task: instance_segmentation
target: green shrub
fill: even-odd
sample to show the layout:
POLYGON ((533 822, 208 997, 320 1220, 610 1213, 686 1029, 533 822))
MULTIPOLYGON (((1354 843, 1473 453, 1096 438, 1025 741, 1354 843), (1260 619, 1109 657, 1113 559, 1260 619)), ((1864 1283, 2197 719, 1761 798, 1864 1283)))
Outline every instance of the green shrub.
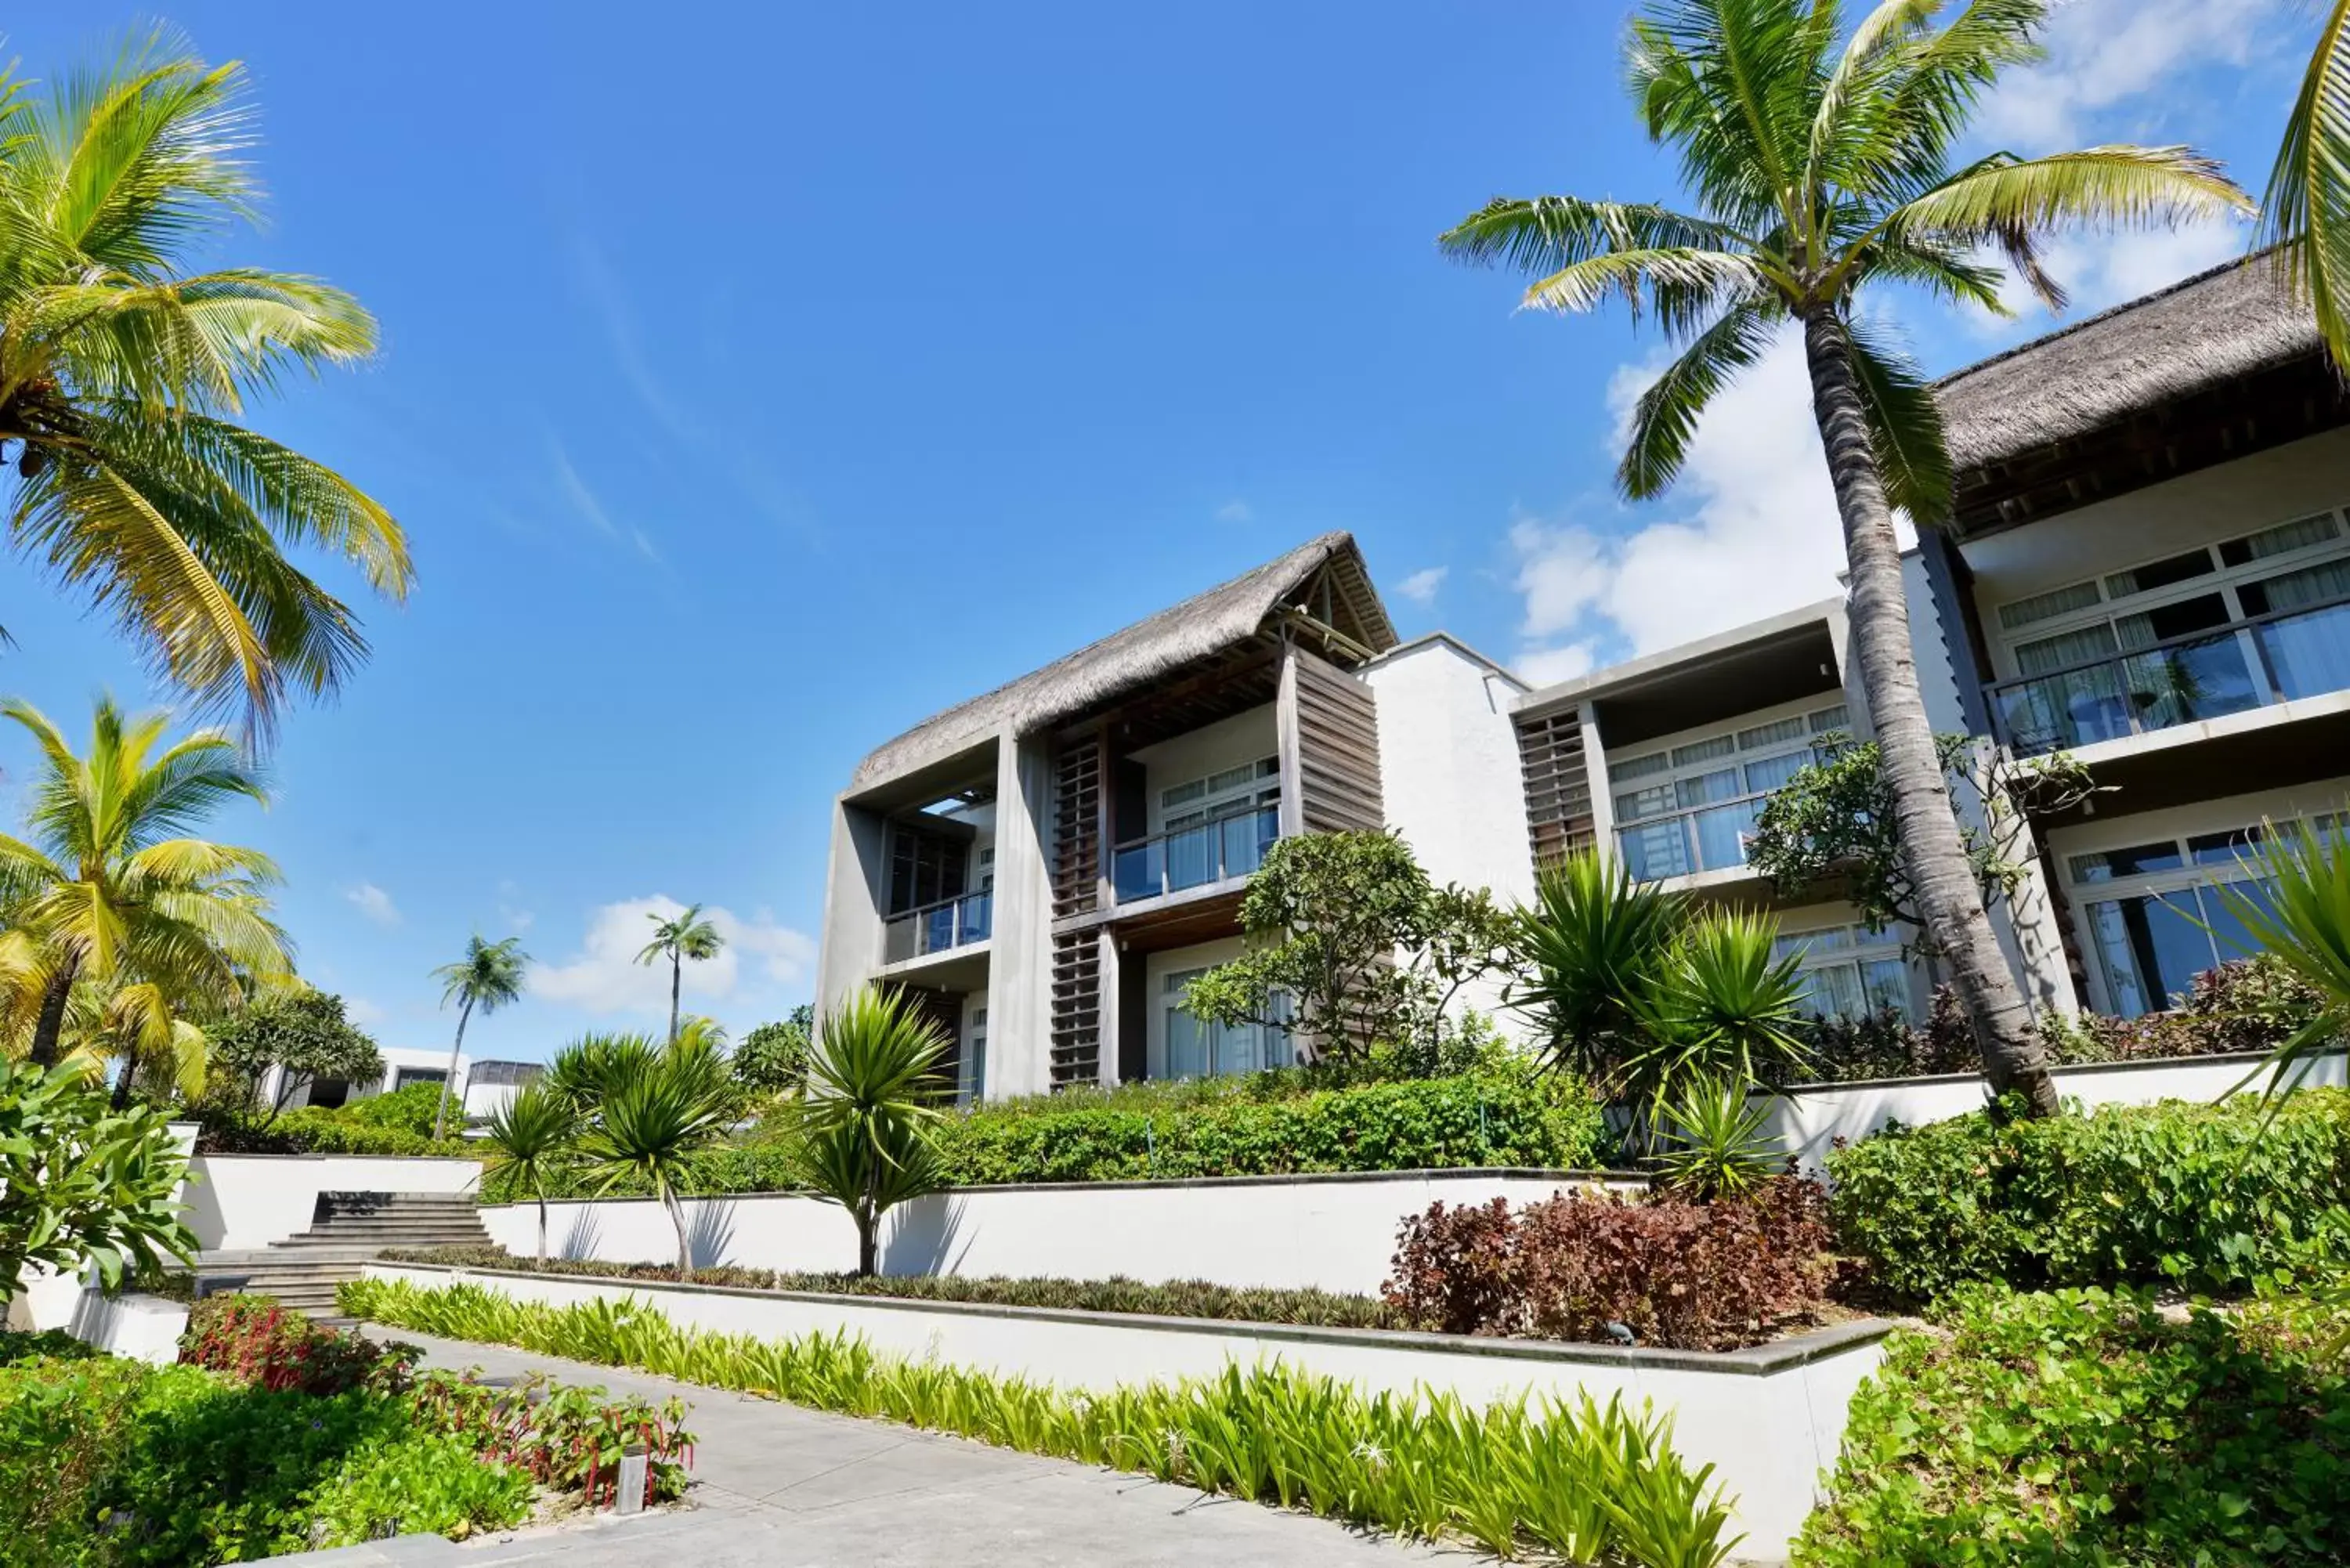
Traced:
POLYGON ((1691 1472, 1670 1449, 1669 1423, 1611 1405, 1508 1402, 1477 1411, 1451 1393, 1366 1396, 1350 1386, 1277 1364, 1207 1377, 1083 1393, 940 1365, 886 1357, 846 1333, 773 1342, 677 1326, 640 1303, 598 1299, 559 1308, 462 1284, 437 1289, 371 1279, 341 1287, 341 1310, 376 1322, 662 1375, 858 1416, 884 1417, 1031 1452, 1146 1473, 1166 1481, 1296 1507, 1417 1537, 1465 1536, 1497 1554, 1516 1555, 1529 1543, 1576 1563, 1605 1562, 1649 1568, 1713 1568, 1727 1558, 1726 1511, 1703 1470, 1691 1472))
MULTIPOLYGON (((1228 1287, 1202 1280, 1153 1283, 1118 1277, 1095 1281, 941 1275, 899 1276, 780 1272, 730 1266, 694 1269, 691 1282, 725 1287, 1336 1327, 1401 1328, 1413 1326, 1376 1298, 1305 1290, 1228 1287)), ((615 1279, 675 1280, 676 1271, 668 1265, 514 1257, 495 1246, 388 1249, 385 1261, 615 1279)))
POLYGON ((332 1154, 479 1158, 479 1151, 464 1140, 453 1137, 438 1142, 398 1126, 384 1126, 349 1117, 342 1111, 303 1107, 283 1115, 264 1130, 223 1122, 208 1124, 199 1141, 200 1152, 233 1154, 332 1154))
POLYGON ((1829 1155, 1834 1215, 1842 1245, 1869 1261, 1875 1282, 1904 1299, 1927 1300, 1967 1281, 2002 1281, 2022 1287, 2176 1282, 2202 1290, 2241 1291, 2285 1262, 2292 1249, 2337 1220, 2350 1200, 2350 1091, 2312 1089, 2267 1107, 2249 1096, 2217 1107, 2175 1102, 2001 1124, 1985 1113, 1879 1135, 1829 1155))
POLYGON ((405 1085, 393 1091, 354 1099, 333 1110, 316 1113, 348 1126, 361 1126, 404 1132, 429 1142, 443 1090, 442 1083, 419 1083, 405 1085))
POLYGON ((2256 1563, 2283 1568, 2341 1563, 2350 1536, 2350 1378, 2319 1349, 2309 1307, 2272 1307, 2241 1317, 2195 1306, 2181 1317, 2163 1314, 2145 1294, 2095 1290, 2033 1295, 1976 1286, 1947 1303, 1947 1333, 1898 1333, 1877 1374, 1856 1394, 1827 1502, 1808 1521, 1794 1559, 1810 1568, 1962 1568, 1977 1564, 2144 1568, 2256 1563))

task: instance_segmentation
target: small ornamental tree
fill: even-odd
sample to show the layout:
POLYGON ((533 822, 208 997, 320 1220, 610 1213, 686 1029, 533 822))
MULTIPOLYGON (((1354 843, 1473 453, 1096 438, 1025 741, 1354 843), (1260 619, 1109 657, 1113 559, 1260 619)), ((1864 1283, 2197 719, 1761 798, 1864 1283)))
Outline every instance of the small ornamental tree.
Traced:
POLYGON ((343 999, 331 993, 307 990, 266 997, 207 1031, 210 1062, 241 1088, 237 1102, 240 1112, 261 1111, 261 1127, 273 1122, 301 1083, 328 1080, 353 1083, 379 1081, 385 1067, 375 1040, 347 1020, 343 999), (264 1101, 260 1085, 272 1065, 283 1069, 275 1092, 264 1101))
MULTIPOLYGON (((1814 760, 1767 798, 1747 847, 1747 860, 1782 899, 1799 900, 1825 883, 1839 885, 1872 933, 1898 923, 1920 932, 1912 950, 1933 958, 1910 863, 1902 849, 1894 796, 1877 743, 1838 733, 1824 738, 1814 760)), ((2086 768, 2064 752, 2022 761, 1980 756, 1970 736, 1944 732, 1934 738, 1968 865, 1986 906, 2010 901, 2028 874, 2029 813, 2065 811, 2098 792, 2086 768)))
POLYGON ((160 1109, 136 1106, 116 1110, 103 1086, 74 1064, 47 1070, 28 1063, 0 1063, 0 1299, 13 1293, 26 1265, 36 1262, 67 1272, 94 1262, 109 1286, 118 1283, 126 1269, 191 1258, 198 1243, 183 1224, 176 1193, 186 1169, 160 1109))
POLYGON ((1404 842, 1391 831, 1305 835, 1275 843, 1250 884, 1240 909, 1249 949, 1241 958, 1210 971, 1189 986, 1181 1005, 1201 1022, 1228 1026, 1254 1023, 1295 1029, 1327 1061, 1358 1063, 1374 1044, 1397 1047, 1431 1063, 1440 1053, 1450 1007, 1463 987, 1504 967, 1513 925, 1484 890, 1435 887, 1404 842))
POLYGON ((739 1043, 733 1055, 733 1072, 738 1082, 753 1096, 766 1096, 800 1093, 806 1080, 814 1023, 812 1003, 796 1006, 784 1020, 764 1023, 751 1030, 739 1043))

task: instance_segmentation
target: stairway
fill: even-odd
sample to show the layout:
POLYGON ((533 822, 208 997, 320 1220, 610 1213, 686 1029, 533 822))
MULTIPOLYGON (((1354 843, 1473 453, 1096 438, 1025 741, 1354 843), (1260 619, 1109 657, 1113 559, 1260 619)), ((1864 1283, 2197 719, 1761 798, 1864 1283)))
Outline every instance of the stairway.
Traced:
POLYGON ((362 1264, 390 1248, 425 1248, 448 1245, 489 1246, 491 1241, 470 1195, 438 1193, 330 1192, 320 1194, 310 1230, 260 1249, 203 1252, 195 1269, 198 1296, 234 1292, 273 1297, 283 1305, 317 1317, 335 1314, 337 1285, 360 1277, 362 1264))

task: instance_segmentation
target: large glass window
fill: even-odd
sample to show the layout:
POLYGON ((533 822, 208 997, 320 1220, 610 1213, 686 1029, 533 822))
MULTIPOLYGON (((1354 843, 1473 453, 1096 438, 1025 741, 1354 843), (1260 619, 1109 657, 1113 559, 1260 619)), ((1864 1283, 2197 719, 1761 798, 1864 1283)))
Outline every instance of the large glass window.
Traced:
POLYGON ((1764 799, 1815 758, 1816 737, 1848 726, 1847 710, 1840 702, 1627 758, 1608 760, 1608 774, 1618 788, 1614 798, 1618 851, 1635 879, 1654 880, 1745 864, 1745 846, 1754 830, 1764 799))
POLYGON ((1913 1015, 1909 969, 1896 934, 1871 932, 1856 924, 1780 936, 1774 957, 1796 957, 1805 990, 1805 1012, 1823 1017, 1850 1019, 1869 1016, 1888 1008, 1906 1020, 1913 1015))
POLYGON ((1289 1029, 1279 1024, 1224 1025, 1206 1023, 1185 1012, 1180 1004, 1183 992, 1206 971, 1205 968, 1170 972, 1162 979, 1163 1054, 1157 1075, 1169 1078, 1188 1078, 1250 1073, 1291 1064, 1292 1044, 1289 1029))

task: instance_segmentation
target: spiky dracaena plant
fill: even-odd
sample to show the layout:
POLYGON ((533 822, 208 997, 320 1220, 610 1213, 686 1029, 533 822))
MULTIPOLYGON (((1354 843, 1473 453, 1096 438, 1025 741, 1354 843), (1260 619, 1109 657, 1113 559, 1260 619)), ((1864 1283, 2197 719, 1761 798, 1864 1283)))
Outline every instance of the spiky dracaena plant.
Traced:
POLYGON ((1678 474, 1704 408, 1765 354, 1785 327, 1800 330, 1849 565, 1853 641, 1926 929, 1974 1026, 1993 1085, 2022 1092, 2037 1113, 2054 1114, 2058 1101, 2032 1010, 2002 958, 1951 811, 1912 662, 1893 508, 1930 527, 1950 508, 1950 467, 1934 398, 1923 377, 1860 307, 1868 290, 1890 283, 2006 316, 1997 252, 2052 308, 2064 297, 2040 261, 2041 240, 2063 228, 2157 224, 2249 209, 2248 200, 2212 161, 2181 147, 2106 146, 2027 159, 2002 151, 1960 165, 1951 157, 1979 96, 2005 67, 2034 59, 2045 7, 2039 0, 1976 0, 1939 26, 1940 0, 1885 0, 1848 28, 1837 0, 1652 0, 1632 24, 1627 76, 1650 138, 1677 150, 1694 210, 1556 196, 1496 199, 1440 238, 1444 253, 1465 263, 1503 263, 1539 275, 1523 297, 1530 309, 1586 312, 1615 297, 1650 313, 1682 351, 1638 401, 1617 484, 1635 499, 1660 494, 1678 474))
POLYGON ((726 1127, 729 1106, 726 1078, 700 1053, 655 1052, 644 1056, 629 1053, 629 1065, 605 1083, 590 1109, 588 1128, 578 1145, 582 1160, 601 1177, 599 1192, 635 1179, 647 1182, 670 1216, 677 1235, 679 1278, 690 1278, 691 1261, 689 1228, 681 1199, 696 1158, 719 1139, 726 1127))
POLYGON ((858 1274, 877 1272, 879 1222, 891 1207, 943 1185, 945 1176, 931 1145, 931 1128, 942 1114, 941 1076, 952 1045, 942 1031, 903 995, 866 988, 851 995, 827 1013, 809 1060, 806 1092, 798 1106, 798 1174, 817 1195, 847 1208, 858 1231, 858 1274))
POLYGON ((541 1080, 523 1085, 504 1104, 493 1109, 484 1124, 484 1143, 490 1155, 489 1169, 504 1173, 518 1191, 529 1193, 537 1206, 537 1259, 544 1263, 547 1254, 547 1189, 577 1158, 582 1120, 576 1104, 541 1080))
POLYGON ((1535 900, 1516 912, 1513 942, 1523 972, 1509 992, 1512 1003, 1534 1020, 1552 1060, 1610 1094, 1623 1091, 1625 1064, 1639 1050, 1644 1030, 1635 1003, 1653 984, 1688 919, 1687 901, 1651 884, 1635 883, 1618 858, 1585 851, 1544 867, 1537 876, 1535 900))
POLYGON ((332 693, 368 650, 352 610, 288 561, 286 547, 312 548, 350 563, 374 592, 397 600, 413 575, 402 531, 386 510, 338 473, 238 423, 249 401, 272 395, 287 374, 363 361, 375 349, 376 325, 353 297, 312 277, 242 266, 194 272, 188 264, 256 213, 259 188, 247 155, 255 138, 242 66, 206 64, 180 34, 156 26, 127 36, 112 57, 34 87, 0 72, 0 425, 16 460, 5 526, 12 548, 113 618, 161 673, 208 708, 243 712, 251 732, 265 733, 288 696, 332 693))

